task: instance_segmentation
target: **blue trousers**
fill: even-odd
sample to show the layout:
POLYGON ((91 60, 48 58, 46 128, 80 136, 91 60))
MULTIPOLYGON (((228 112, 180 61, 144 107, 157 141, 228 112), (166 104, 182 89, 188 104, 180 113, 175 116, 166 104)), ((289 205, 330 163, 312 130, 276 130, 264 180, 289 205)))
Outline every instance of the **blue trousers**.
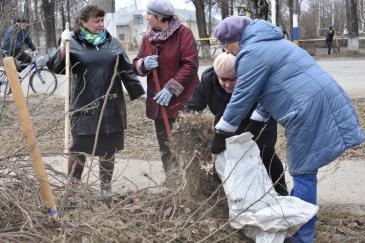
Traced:
MULTIPOLYGON (((308 174, 293 176, 294 187, 293 188, 290 195, 297 197, 303 200, 312 204, 316 205, 317 199, 317 172, 313 172, 308 174)), ((316 216, 315 216, 301 227, 296 234, 291 237, 290 239, 292 243, 310 243, 314 242, 315 231, 316 223, 316 216)))

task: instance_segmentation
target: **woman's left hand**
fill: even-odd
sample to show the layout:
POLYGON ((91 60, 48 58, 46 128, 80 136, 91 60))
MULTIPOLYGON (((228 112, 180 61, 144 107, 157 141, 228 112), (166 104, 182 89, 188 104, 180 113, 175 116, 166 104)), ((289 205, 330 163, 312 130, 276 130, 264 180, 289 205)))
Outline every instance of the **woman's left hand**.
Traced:
POLYGON ((173 95, 168 89, 164 88, 156 94, 153 99, 159 104, 164 106, 168 106, 169 103, 173 95))

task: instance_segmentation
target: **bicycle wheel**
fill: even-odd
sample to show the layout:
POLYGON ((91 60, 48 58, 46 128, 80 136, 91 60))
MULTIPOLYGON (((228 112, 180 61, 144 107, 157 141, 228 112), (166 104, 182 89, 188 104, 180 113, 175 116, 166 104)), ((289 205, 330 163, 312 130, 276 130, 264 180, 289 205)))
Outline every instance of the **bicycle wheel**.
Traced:
POLYGON ((9 91, 10 89, 6 74, 4 70, 0 70, 0 85, 1 89, 5 89, 2 91, 1 91, 4 95, 4 96, 9 94, 9 91))
POLYGON ((33 92, 37 94, 44 95, 52 95, 55 91, 57 87, 57 79, 54 73, 45 68, 41 68, 32 72, 32 73, 29 80, 29 84, 33 92))

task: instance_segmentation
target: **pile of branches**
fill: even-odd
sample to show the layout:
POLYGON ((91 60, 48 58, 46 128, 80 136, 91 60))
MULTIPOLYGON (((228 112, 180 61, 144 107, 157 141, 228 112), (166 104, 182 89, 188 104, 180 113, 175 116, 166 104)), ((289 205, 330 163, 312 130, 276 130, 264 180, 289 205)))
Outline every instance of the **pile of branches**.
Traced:
POLYGON ((66 190, 61 180, 62 173, 55 171, 51 166, 46 167, 60 216, 58 221, 49 221, 41 200, 41 196, 33 172, 30 159, 24 156, 20 157, 11 156, 0 159, 0 238, 6 242, 127 242, 215 242, 224 240, 230 242, 246 242, 246 238, 229 227, 228 222, 228 211, 224 194, 219 181, 212 178, 211 156, 209 150, 210 141, 213 135, 212 127, 213 117, 207 114, 182 114, 174 129, 174 136, 179 167, 175 169, 176 183, 166 188, 163 184, 155 187, 164 188, 158 193, 150 193, 145 189, 124 194, 114 194, 111 204, 106 203, 94 186, 85 183, 69 185, 66 190))

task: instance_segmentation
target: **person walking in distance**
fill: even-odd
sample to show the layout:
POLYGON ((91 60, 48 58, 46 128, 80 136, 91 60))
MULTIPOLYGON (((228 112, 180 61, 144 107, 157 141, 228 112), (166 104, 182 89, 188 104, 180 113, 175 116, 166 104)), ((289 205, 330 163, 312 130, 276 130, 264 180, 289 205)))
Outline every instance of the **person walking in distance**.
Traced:
POLYGON ((333 42, 334 34, 334 30, 333 26, 330 26, 327 32, 326 38, 327 50, 328 55, 331 55, 332 46, 333 42))

